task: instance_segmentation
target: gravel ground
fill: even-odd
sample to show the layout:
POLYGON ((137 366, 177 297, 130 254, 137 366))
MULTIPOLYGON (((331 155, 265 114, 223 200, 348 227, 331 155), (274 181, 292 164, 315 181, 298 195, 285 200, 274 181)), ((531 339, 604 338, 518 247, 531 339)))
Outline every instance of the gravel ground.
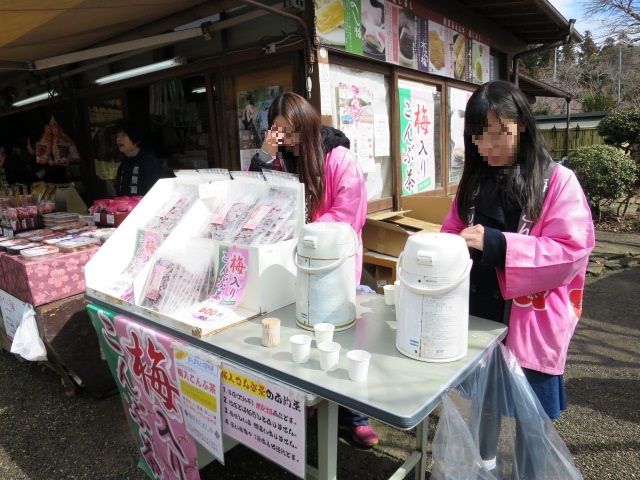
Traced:
MULTIPOLYGON (((587 286, 583 317, 572 343, 566 374, 569 408, 556 423, 556 427, 572 453, 576 464, 587 480, 606 479, 627 480, 640 479, 640 417, 637 391, 640 386, 640 299, 638 292, 640 268, 634 267, 602 277, 587 286)), ((118 395, 99 401, 85 393, 72 398, 66 397, 59 376, 40 365, 21 361, 0 349, 0 480, 118 479, 144 479, 148 478, 136 467, 137 455, 118 395)), ((386 479, 402 462, 413 442, 412 432, 402 432, 372 421, 381 438, 380 445, 368 451, 356 449, 343 438, 339 443, 338 478, 386 479)), ((248 479, 294 479, 276 465, 240 445, 226 455, 226 467, 216 463, 201 469, 201 478, 248 479)), ((313 457, 313 421, 310 424, 308 452, 313 457)))

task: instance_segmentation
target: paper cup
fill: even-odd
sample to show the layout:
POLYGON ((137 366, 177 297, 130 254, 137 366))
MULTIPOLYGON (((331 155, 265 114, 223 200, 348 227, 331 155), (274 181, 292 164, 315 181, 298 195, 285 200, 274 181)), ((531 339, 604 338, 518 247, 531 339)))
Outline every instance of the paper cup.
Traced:
POLYGON ((352 350, 347 353, 348 363, 348 368, 349 376, 352 381, 365 381, 367 378, 369 362, 371 354, 363 350, 352 350))
POLYGON ((336 342, 329 341, 318 344, 318 348, 320 355, 320 361, 321 369, 325 371, 332 371, 336 370, 338 366, 339 356, 341 345, 336 342))
POLYGON ((324 342, 331 342, 333 338, 333 334, 335 329, 335 325, 328 323, 319 323, 314 325, 315 336, 316 342, 316 346, 324 342))
POLYGON ((397 308, 399 304, 400 288, 400 280, 396 280, 394 283, 394 304, 397 308))
POLYGON ((290 337, 291 348, 293 360, 296 363, 305 363, 309 360, 310 354, 310 349, 312 338, 311 336, 304 334, 297 334, 290 337))
POLYGON ((394 297, 395 285, 386 285, 383 287, 385 304, 390 306, 394 305, 394 297))

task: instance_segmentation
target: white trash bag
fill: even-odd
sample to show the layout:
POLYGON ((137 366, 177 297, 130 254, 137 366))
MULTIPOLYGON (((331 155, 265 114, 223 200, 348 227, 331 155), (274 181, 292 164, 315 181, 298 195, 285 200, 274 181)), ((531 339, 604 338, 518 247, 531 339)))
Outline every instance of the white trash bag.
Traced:
POLYGON ((501 344, 486 354, 479 364, 458 386, 451 388, 443 398, 443 406, 433 441, 433 457, 432 480, 547 480, 583 480, 582 476, 576 466, 568 449, 539 402, 511 351, 501 344))
POLYGON ((35 317, 35 312, 30 305, 28 309, 24 309, 23 318, 15 333, 11 347, 11 353, 18 354, 27 360, 32 361, 46 361, 47 358, 45 346, 39 334, 35 317))

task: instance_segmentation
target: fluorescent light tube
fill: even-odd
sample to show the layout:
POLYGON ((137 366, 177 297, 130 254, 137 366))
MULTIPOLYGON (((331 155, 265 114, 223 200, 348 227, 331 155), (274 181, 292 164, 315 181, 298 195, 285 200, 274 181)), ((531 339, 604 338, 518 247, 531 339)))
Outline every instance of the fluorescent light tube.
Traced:
POLYGON ((18 107, 48 99, 59 95, 55 92, 45 92, 43 93, 20 100, 13 103, 12 104, 13 107, 18 107))
POLYGON ((198 93, 198 94, 202 93, 206 93, 206 87, 202 86, 203 87, 198 87, 191 90, 191 93, 198 93))
POLYGON ((167 69, 176 66, 185 64, 187 60, 183 57, 174 57, 174 58, 157 63, 144 66, 101 77, 95 80, 95 84, 104 84, 119 81, 125 79, 134 77, 157 71, 167 69))

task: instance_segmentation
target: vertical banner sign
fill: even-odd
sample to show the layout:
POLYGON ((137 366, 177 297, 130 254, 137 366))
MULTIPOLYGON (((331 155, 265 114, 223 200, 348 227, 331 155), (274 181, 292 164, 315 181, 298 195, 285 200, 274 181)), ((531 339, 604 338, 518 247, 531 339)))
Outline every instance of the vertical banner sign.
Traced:
POLYGON ((196 319, 208 322, 212 322, 226 318, 233 309, 237 307, 243 297, 247 282, 248 275, 249 253, 248 249, 244 248, 221 245, 219 249, 218 271, 215 282, 215 289, 212 295, 197 306, 191 315, 196 319))
POLYGON ((361 12, 361 0, 344 0, 343 4, 344 12, 345 48, 347 52, 360 55, 363 55, 362 27, 361 12))
POLYGON ((416 38, 417 62, 418 70, 422 72, 429 73, 429 45, 428 41, 429 37, 428 22, 426 18, 416 16, 416 38))
POLYGON ((258 452, 301 478, 305 478, 306 455, 305 408, 305 394, 283 387, 251 374, 236 366, 224 362, 222 374, 224 433, 258 452))
POLYGON ((153 480, 199 480, 199 473, 195 441, 186 428, 184 415, 180 403, 180 393, 173 363, 174 354, 172 345, 179 344, 178 340, 142 326, 121 315, 89 305, 88 312, 98 336, 103 351, 118 386, 125 411, 137 441, 141 457, 138 466, 153 480))
POLYGON ((175 370, 181 397, 183 410, 187 431, 220 462, 224 465, 224 453, 222 439, 222 428, 220 410, 220 363, 219 359, 202 350, 186 345, 182 345, 174 351, 175 370))
POLYGON ((387 3, 385 9, 385 21, 386 35, 385 39, 386 47, 386 51, 385 58, 387 63, 399 64, 398 25, 398 7, 390 3, 387 3))
POLYGON ((434 119, 434 104, 433 95, 437 92, 436 88, 413 82, 399 81, 400 154, 401 162, 402 196, 431 190, 435 189, 435 174, 434 119))

